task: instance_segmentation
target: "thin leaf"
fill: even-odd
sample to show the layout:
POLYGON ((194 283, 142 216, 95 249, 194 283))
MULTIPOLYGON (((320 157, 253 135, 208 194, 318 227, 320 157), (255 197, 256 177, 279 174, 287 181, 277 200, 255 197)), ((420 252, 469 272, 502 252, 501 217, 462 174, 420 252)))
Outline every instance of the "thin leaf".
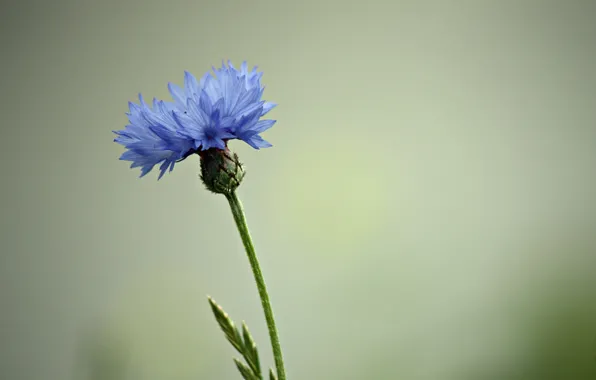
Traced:
POLYGON ((243 342, 241 337, 234 323, 226 312, 210 297, 208 297, 209 302, 216 319, 216 320, 225 334, 227 339, 234 347, 238 352, 244 355, 244 351, 243 342))
POLYGON ((245 380, 259 380, 259 377, 255 376, 251 369, 246 365, 239 360, 235 358, 234 357, 234 361, 239 371, 245 380))
POLYGON ((243 321, 242 326, 242 333, 244 341, 244 351, 243 355, 248 364, 256 375, 261 373, 259 357, 256 345, 248 329, 247 325, 243 321))
POLYGON ((269 379, 272 380, 277 380, 277 377, 274 372, 273 369, 270 368, 269 375, 269 379))
MULTIPOLYGON (((226 336, 227 339, 233 346, 243 357, 247 364, 245 364, 238 359, 234 359, 235 364, 244 378, 250 380, 263 380, 261 373, 260 362, 257 347, 252 337, 246 324, 242 322, 242 335, 228 314, 209 296, 208 299, 217 322, 226 336)), ((275 379, 274 375, 269 376, 274 376, 270 379, 275 379)))

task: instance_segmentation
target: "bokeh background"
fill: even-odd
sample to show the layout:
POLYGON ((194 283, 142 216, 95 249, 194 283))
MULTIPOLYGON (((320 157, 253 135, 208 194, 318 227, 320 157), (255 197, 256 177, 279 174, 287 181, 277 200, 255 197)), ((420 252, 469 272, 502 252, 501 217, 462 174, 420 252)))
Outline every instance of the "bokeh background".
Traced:
POLYGON ((240 379, 230 358, 235 354, 217 327, 205 297, 211 294, 237 321, 246 320, 259 344, 264 365, 272 365, 267 333, 249 267, 225 199, 205 192, 198 177, 198 158, 191 157, 158 182, 154 173, 143 179, 118 158, 122 151, 110 132, 125 126, 127 106, 141 91, 146 98, 168 98, 167 82, 182 83, 184 69, 199 75, 226 59, 257 65, 264 72, 265 98, 280 104, 270 115, 279 121, 265 136, 275 147, 257 152, 240 142, 230 144, 249 169, 240 193, 271 293, 290 379, 589 380, 596 377, 596 1, 388 1, 271 0, 239 1, 22 0, 1 2, 2 214, 0 269, 0 379, 5 380, 240 379))

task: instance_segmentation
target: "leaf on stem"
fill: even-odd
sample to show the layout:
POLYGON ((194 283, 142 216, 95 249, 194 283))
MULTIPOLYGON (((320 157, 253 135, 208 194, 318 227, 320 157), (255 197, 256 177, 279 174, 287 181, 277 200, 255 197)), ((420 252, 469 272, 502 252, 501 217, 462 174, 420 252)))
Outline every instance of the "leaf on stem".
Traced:
POLYGON ((269 375, 269 379, 272 380, 277 380, 277 377, 274 372, 273 369, 270 368, 269 375))
MULTIPOLYGON (((236 366, 245 380, 261 380, 262 378, 260 366, 260 362, 257 347, 245 323, 242 323, 242 334, 241 334, 228 314, 209 296, 208 299, 217 322, 226 336, 227 339, 232 345, 243 357, 248 365, 245 364, 238 359, 234 359, 236 366)), ((273 376, 271 379, 275 379, 273 376)))
POLYGON ((238 331, 236 328, 234 323, 226 312, 209 296, 208 299, 217 322, 225 334, 227 339, 234 347, 239 353, 243 353, 244 348, 242 340, 238 331))
POLYGON ((242 322, 242 333, 244 341, 244 357, 254 373, 260 374, 261 373, 259 357, 256 345, 251 335, 245 322, 242 322))
POLYGON ((260 380, 260 377, 258 377, 253 373, 252 369, 239 360, 235 358, 234 357, 234 361, 238 369, 242 376, 245 380, 260 380))

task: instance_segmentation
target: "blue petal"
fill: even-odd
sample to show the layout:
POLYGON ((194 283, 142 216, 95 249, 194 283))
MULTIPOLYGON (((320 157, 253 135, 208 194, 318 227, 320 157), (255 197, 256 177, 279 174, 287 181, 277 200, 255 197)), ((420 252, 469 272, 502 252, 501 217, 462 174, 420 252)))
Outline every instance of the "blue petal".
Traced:
MULTIPOLYGON (((255 126, 257 122, 260 117, 260 108, 255 108, 252 112, 241 116, 236 125, 232 129, 237 136, 251 129, 255 126)), ((238 137, 243 139, 240 136, 238 137)))
POLYGON ((213 111, 212 106, 212 102, 208 94, 205 90, 203 90, 200 95, 199 104, 200 107, 206 114, 211 115, 213 111))
POLYGON ((206 78, 205 83, 203 90, 207 95, 211 102, 214 102, 221 98, 221 88, 219 80, 219 78, 215 78, 210 76, 206 78))
POLYGON ((277 106, 277 104, 270 102, 265 102, 263 105, 263 110, 261 116, 263 116, 269 112, 271 110, 277 106))
POLYGON ((265 103, 261 101, 261 102, 252 103, 241 109, 236 112, 236 115, 240 116, 247 115, 251 114, 255 112, 258 112, 259 116, 261 115, 262 111, 263 103, 265 103))
POLYGON ((195 140, 199 138, 202 134, 202 130, 203 126, 197 124, 189 115, 174 111, 173 111, 172 115, 179 128, 178 128, 177 132, 179 136, 185 137, 191 140, 195 140))
POLYGON ((147 174, 151 171, 154 165, 147 165, 142 167, 140 178, 144 177, 147 174))
POLYGON ((194 100, 190 99, 188 99, 187 105, 188 115, 194 119, 196 120, 199 125, 208 125, 209 121, 209 117, 207 113, 201 108, 198 105, 194 100))
POLYGON ((243 90, 238 100, 235 105, 231 111, 232 114, 237 114, 239 110, 245 109, 247 107, 251 104, 259 101, 259 88, 254 88, 249 90, 243 90))
POLYGON ((181 107, 179 108, 184 108, 186 101, 186 99, 184 91, 177 85, 170 82, 168 85, 168 88, 171 94, 171 95, 175 102, 176 106, 181 107))
POLYGON ((258 135, 255 135, 248 139, 249 140, 244 140, 245 142, 255 149, 266 148, 270 147, 273 145, 268 142, 258 135))
POLYGON ((250 130, 253 130, 259 133, 263 132, 266 130, 271 128, 276 122, 276 120, 261 120, 256 123, 256 125, 250 130))
POLYGON ((189 98, 194 98, 198 97, 199 90, 199 86, 197 81, 195 77, 189 72, 185 70, 185 79, 184 77, 185 89, 186 97, 189 98))

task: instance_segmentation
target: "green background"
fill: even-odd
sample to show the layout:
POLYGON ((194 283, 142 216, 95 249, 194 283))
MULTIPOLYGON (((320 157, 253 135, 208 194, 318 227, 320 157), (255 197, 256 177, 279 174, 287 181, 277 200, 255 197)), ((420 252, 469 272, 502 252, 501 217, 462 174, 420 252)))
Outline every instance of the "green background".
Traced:
POLYGON ((184 69, 199 76, 224 59, 256 65, 264 72, 265 98, 280 104, 270 115, 278 124, 264 135, 275 147, 257 152, 239 141, 231 144, 249 171, 239 191, 270 290, 290 379, 596 380, 596 1, 278 1, 55 1, 1 2, 2 214, 0 269, 0 376, 1 380, 240 379, 231 360, 233 352, 216 325, 205 297, 209 293, 238 321, 247 320, 267 367, 272 364, 266 329, 248 264, 225 199, 206 192, 198 179, 198 159, 192 156, 157 183, 155 172, 143 179, 118 158, 122 151, 111 132, 126 125, 127 104, 138 96, 168 98, 167 82, 182 83, 184 69))

